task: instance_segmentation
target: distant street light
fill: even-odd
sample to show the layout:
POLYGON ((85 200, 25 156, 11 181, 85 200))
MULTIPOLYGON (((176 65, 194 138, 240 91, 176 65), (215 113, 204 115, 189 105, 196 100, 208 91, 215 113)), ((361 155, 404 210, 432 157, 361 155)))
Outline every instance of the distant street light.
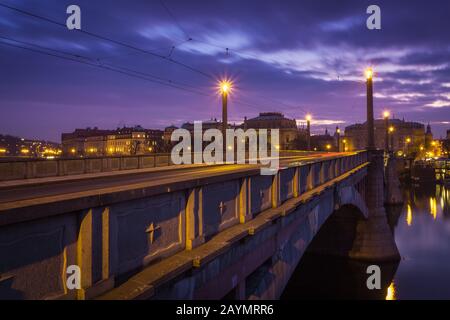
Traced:
POLYGON ((384 119, 385 123, 385 152, 388 153, 389 153, 389 118, 390 114, 389 111, 384 111, 383 114, 384 119))
POLYGON ((336 134, 337 142, 336 140, 337 146, 337 152, 340 152, 340 132, 341 132, 339 128, 340 127, 336 127, 336 134))
POLYGON ((390 126, 389 129, 389 134, 391 135, 390 138, 390 148, 393 152, 394 148, 394 132, 395 130, 394 126, 390 126))
POLYGON ((406 146, 405 150, 405 154, 409 153, 409 143, 411 142, 411 138, 407 137, 405 141, 405 148, 406 146))

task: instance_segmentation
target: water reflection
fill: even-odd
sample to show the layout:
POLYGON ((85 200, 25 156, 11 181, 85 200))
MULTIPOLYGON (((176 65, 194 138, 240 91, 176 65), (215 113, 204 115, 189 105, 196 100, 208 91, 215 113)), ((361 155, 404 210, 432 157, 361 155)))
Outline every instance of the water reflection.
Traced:
POLYGON ((395 283, 393 282, 392 281, 387 290, 387 294, 386 295, 385 300, 396 300, 396 292, 395 283))
POLYGON ((341 258, 319 256, 308 253, 304 255, 286 288, 281 298, 286 299, 384 299, 388 300, 403 299, 450 299, 450 191, 448 187, 437 185, 419 187, 404 189, 405 203, 403 207, 396 207, 386 208, 388 221, 394 236, 402 258, 399 264, 380 264, 382 276, 382 290, 368 290, 366 284, 368 276, 366 272, 368 264, 341 258))
POLYGON ((412 212, 411 205, 409 204, 407 204, 407 210, 406 221, 408 226, 411 226, 412 224, 412 212))
POLYGON ((281 299, 293 300, 298 299, 383 299, 388 298, 393 299, 395 296, 395 288, 392 282, 397 269, 398 263, 389 263, 379 264, 381 272, 381 290, 368 290, 366 283, 369 275, 366 273, 367 267, 373 263, 361 262, 343 258, 318 255, 306 253, 300 262, 298 266, 281 297, 281 299))

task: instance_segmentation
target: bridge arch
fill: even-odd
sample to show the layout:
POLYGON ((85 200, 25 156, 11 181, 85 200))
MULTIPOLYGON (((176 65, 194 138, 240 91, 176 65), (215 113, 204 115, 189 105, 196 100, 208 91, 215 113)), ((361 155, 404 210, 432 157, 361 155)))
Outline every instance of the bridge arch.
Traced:
POLYGON ((346 186, 342 188, 338 188, 335 192, 335 204, 334 209, 328 217, 319 228, 306 249, 306 252, 315 254, 330 255, 348 257, 354 248, 355 240, 357 236, 357 229, 359 224, 368 219, 369 213, 367 206, 362 196, 354 186, 346 186))
POLYGON ((354 186, 347 186, 342 188, 339 188, 338 193, 338 197, 336 201, 335 208, 339 209, 338 208, 342 206, 347 205, 353 206, 357 208, 364 218, 368 219, 369 212, 365 201, 361 195, 354 186))

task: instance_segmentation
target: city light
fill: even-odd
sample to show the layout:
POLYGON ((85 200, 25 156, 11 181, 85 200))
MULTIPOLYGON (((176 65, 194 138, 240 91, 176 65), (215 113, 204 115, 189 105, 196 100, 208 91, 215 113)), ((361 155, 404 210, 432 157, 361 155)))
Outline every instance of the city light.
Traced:
POLYGON ((326 147, 327 150, 331 149, 331 145, 329 144, 327 144, 326 147))
POLYGON ((76 151, 75 147, 74 149, 73 147, 71 150, 71 153, 75 153, 76 151))
POLYGON ((21 153, 24 154, 28 154, 30 151, 27 149, 21 149, 21 153))
POLYGON ((312 120, 312 116, 309 114, 307 114, 305 118, 307 122, 308 120, 309 122, 312 120))
POLYGON ((390 125, 389 130, 390 133, 394 132, 395 129, 392 125, 391 127, 390 125))
POLYGON ((384 111, 383 114, 384 119, 385 118, 389 118, 390 114, 390 112, 388 111, 384 111))
POLYGON ((367 79, 372 79, 373 77, 373 69, 371 67, 367 67, 369 68, 366 68, 365 73, 367 79))
POLYGON ((0 148, 0 153, 5 153, 8 151, 6 149, 2 148, 0 148))
POLYGON ((411 142, 411 138, 407 137, 409 138, 406 138, 406 143, 410 143, 411 142))

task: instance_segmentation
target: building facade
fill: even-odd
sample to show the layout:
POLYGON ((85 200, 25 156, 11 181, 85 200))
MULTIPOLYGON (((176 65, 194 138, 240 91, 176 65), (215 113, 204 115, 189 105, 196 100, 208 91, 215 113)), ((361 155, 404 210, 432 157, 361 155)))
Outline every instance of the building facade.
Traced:
MULTIPOLYGON (((377 119, 374 121, 375 141, 376 148, 381 149, 385 149, 386 133, 387 129, 389 133, 388 136, 390 149, 400 154, 413 153, 418 153, 425 149, 426 137, 432 142, 432 135, 426 136, 425 127, 423 124, 416 122, 410 122, 398 119, 389 119, 388 124, 388 128, 386 128, 386 123, 384 119, 377 119)), ((345 127, 345 136, 341 138, 348 151, 361 150, 367 148, 367 127, 366 123, 361 124, 355 124, 345 127)))
POLYGON ((243 125, 243 129, 279 129, 279 139, 280 149, 287 150, 296 149, 297 139, 299 135, 299 130, 295 119, 289 119, 285 117, 282 113, 278 112, 267 112, 261 113, 257 117, 249 119, 245 119, 243 125))
POLYGON ((63 155, 69 157, 89 157, 138 155, 152 153, 161 151, 163 143, 164 133, 162 130, 153 130, 145 129, 139 126, 133 127, 125 127, 114 130, 98 130, 97 128, 77 129, 72 133, 62 133, 63 155))

